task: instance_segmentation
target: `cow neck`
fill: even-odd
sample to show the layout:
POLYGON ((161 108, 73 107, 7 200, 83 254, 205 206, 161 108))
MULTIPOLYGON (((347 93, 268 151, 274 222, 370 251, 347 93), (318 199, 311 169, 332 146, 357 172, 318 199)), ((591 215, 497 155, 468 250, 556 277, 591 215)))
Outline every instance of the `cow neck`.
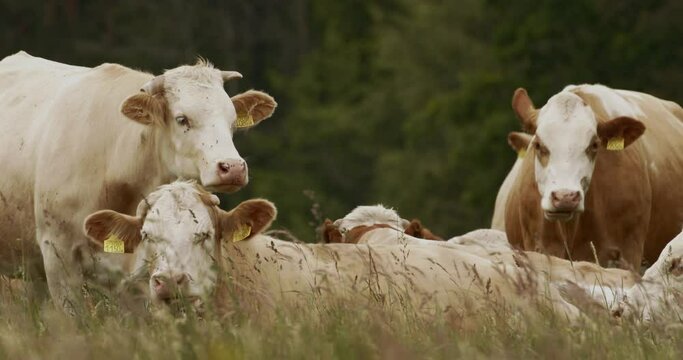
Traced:
POLYGON ((127 159, 135 159, 131 165, 129 177, 131 183, 139 186, 144 190, 140 193, 148 193, 152 191, 160 185, 168 183, 176 178, 170 169, 172 164, 170 160, 165 158, 164 154, 167 147, 166 140, 163 133, 164 132, 163 125, 156 124, 152 125, 140 125, 128 119, 122 119, 131 123, 122 134, 118 142, 118 150, 127 154, 127 159))
POLYGON ((553 246, 550 254, 572 260, 577 260, 574 254, 578 244, 577 241, 581 220, 582 214, 577 212, 571 220, 564 222, 547 220, 541 215, 542 226, 541 227, 541 238, 544 244, 553 246))

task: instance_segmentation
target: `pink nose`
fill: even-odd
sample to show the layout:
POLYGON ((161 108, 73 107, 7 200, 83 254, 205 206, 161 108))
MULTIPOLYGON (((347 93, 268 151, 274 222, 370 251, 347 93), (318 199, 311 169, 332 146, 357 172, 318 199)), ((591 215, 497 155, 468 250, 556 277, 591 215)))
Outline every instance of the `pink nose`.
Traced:
POLYGON ((248 171, 246 162, 241 159, 228 159, 217 163, 217 174, 221 180, 222 184, 229 185, 242 186, 246 185, 248 178, 248 171))
POLYGON ((581 199, 581 195, 579 191, 563 190, 559 190, 551 192, 551 198, 553 207, 558 211, 574 211, 578 206, 581 199))
POLYGON ((189 276, 185 273, 173 275, 159 273, 151 276, 151 282, 153 286, 153 289, 157 298, 163 300, 169 299, 173 297, 183 290, 188 285, 189 276))

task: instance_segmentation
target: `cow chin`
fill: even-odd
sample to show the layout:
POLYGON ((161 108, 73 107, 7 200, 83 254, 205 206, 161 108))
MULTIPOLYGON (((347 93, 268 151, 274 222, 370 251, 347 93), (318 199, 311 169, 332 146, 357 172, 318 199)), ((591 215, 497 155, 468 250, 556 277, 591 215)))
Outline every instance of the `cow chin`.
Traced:
POLYGON ((566 222, 571 220, 574 218, 574 214, 578 211, 552 211, 544 210, 544 215, 545 219, 551 221, 555 221, 566 222))
POLYGON ((233 193, 238 191, 243 188, 246 184, 247 183, 243 184, 239 184, 241 185, 235 184, 203 184, 206 190, 211 191, 209 192, 226 193, 233 193))

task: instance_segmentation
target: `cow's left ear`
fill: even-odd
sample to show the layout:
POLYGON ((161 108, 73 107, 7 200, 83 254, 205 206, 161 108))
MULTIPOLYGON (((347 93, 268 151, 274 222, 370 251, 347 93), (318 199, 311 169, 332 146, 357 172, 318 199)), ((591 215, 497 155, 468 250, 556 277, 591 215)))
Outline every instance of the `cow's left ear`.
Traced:
POLYGON ((236 95, 231 98, 237 114, 237 119, 235 125, 236 128, 249 128, 270 117, 275 110, 277 104, 271 96, 263 92, 254 90, 250 90, 243 93, 236 95))
POLYGON ((329 219, 325 219, 324 223, 323 223, 321 231, 322 235, 322 243, 343 243, 343 237, 337 225, 336 225, 329 219))
POLYGON ((142 222, 141 218, 119 213, 111 210, 102 210, 89 215, 84 222, 84 232, 93 242, 101 246, 104 246, 105 241, 112 238, 123 241, 125 253, 132 253, 142 240, 141 236, 142 222))
POLYGON ((272 202, 262 199, 253 199, 242 202, 230 211, 219 210, 218 217, 222 231, 222 238, 228 241, 238 241, 250 238, 268 229, 271 224, 275 219, 278 211, 272 202))
POLYGON ((646 128, 642 122, 632 118, 623 116, 624 117, 618 117, 608 121, 598 123, 597 132, 603 144, 610 150, 620 150, 628 146, 640 137, 644 132, 646 128))

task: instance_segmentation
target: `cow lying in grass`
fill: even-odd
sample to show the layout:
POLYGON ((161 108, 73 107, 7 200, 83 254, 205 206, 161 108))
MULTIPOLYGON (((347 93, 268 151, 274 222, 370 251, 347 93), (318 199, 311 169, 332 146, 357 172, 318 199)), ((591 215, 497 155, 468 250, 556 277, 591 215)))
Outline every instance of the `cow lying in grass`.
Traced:
POLYGON ((359 206, 343 219, 333 222, 329 219, 324 220, 321 231, 323 243, 358 243, 361 234, 368 230, 367 228, 372 226, 381 227, 392 228, 413 237, 429 240, 443 240, 443 238, 435 234, 430 230, 422 225, 421 221, 417 219, 410 221, 397 217, 396 212, 381 205, 373 206, 359 206), (338 229, 354 228, 352 232, 343 232, 338 229), (346 222, 342 225, 340 222, 346 222))
MULTIPOLYGON (((508 242, 504 232, 490 229, 482 229, 473 231, 463 235, 454 237, 444 242, 434 242, 416 238, 401 232, 397 226, 400 216, 393 210, 387 209, 382 206, 363 206, 355 209, 345 217, 335 222, 338 227, 328 229, 327 236, 340 237, 352 237, 355 243, 375 245, 408 244, 412 245, 435 246, 449 251, 464 252, 484 258, 495 263, 528 267, 534 271, 543 273, 548 281, 557 282, 570 281, 585 287, 589 287, 598 285, 617 290, 631 287, 638 279, 637 275, 629 271, 618 269, 607 269, 593 263, 581 261, 573 262, 567 260, 530 251, 515 251, 508 242)), ((595 293, 596 298, 602 294, 595 293)))
POLYGON ((215 294, 237 294, 242 303, 255 304, 260 309, 287 303, 310 308, 311 302, 323 306, 327 300, 343 299, 350 301, 378 303, 390 309, 410 310, 417 314, 430 314, 448 312, 465 315, 496 305, 518 309, 538 309, 528 306, 542 304, 569 318, 580 316, 576 308, 562 300, 559 290, 522 266, 499 264, 470 253, 420 245, 316 244, 291 243, 260 234, 275 217, 276 209, 270 202, 263 200, 249 200, 228 211, 218 209, 217 199, 193 183, 177 182, 161 187, 140 204, 136 217, 106 210, 92 214, 85 221, 85 233, 98 244, 118 238, 125 244, 126 251, 132 251, 136 260, 130 274, 148 273, 149 277, 134 277, 146 281, 151 298, 157 301, 168 301, 180 295, 191 300, 204 300, 215 294))

